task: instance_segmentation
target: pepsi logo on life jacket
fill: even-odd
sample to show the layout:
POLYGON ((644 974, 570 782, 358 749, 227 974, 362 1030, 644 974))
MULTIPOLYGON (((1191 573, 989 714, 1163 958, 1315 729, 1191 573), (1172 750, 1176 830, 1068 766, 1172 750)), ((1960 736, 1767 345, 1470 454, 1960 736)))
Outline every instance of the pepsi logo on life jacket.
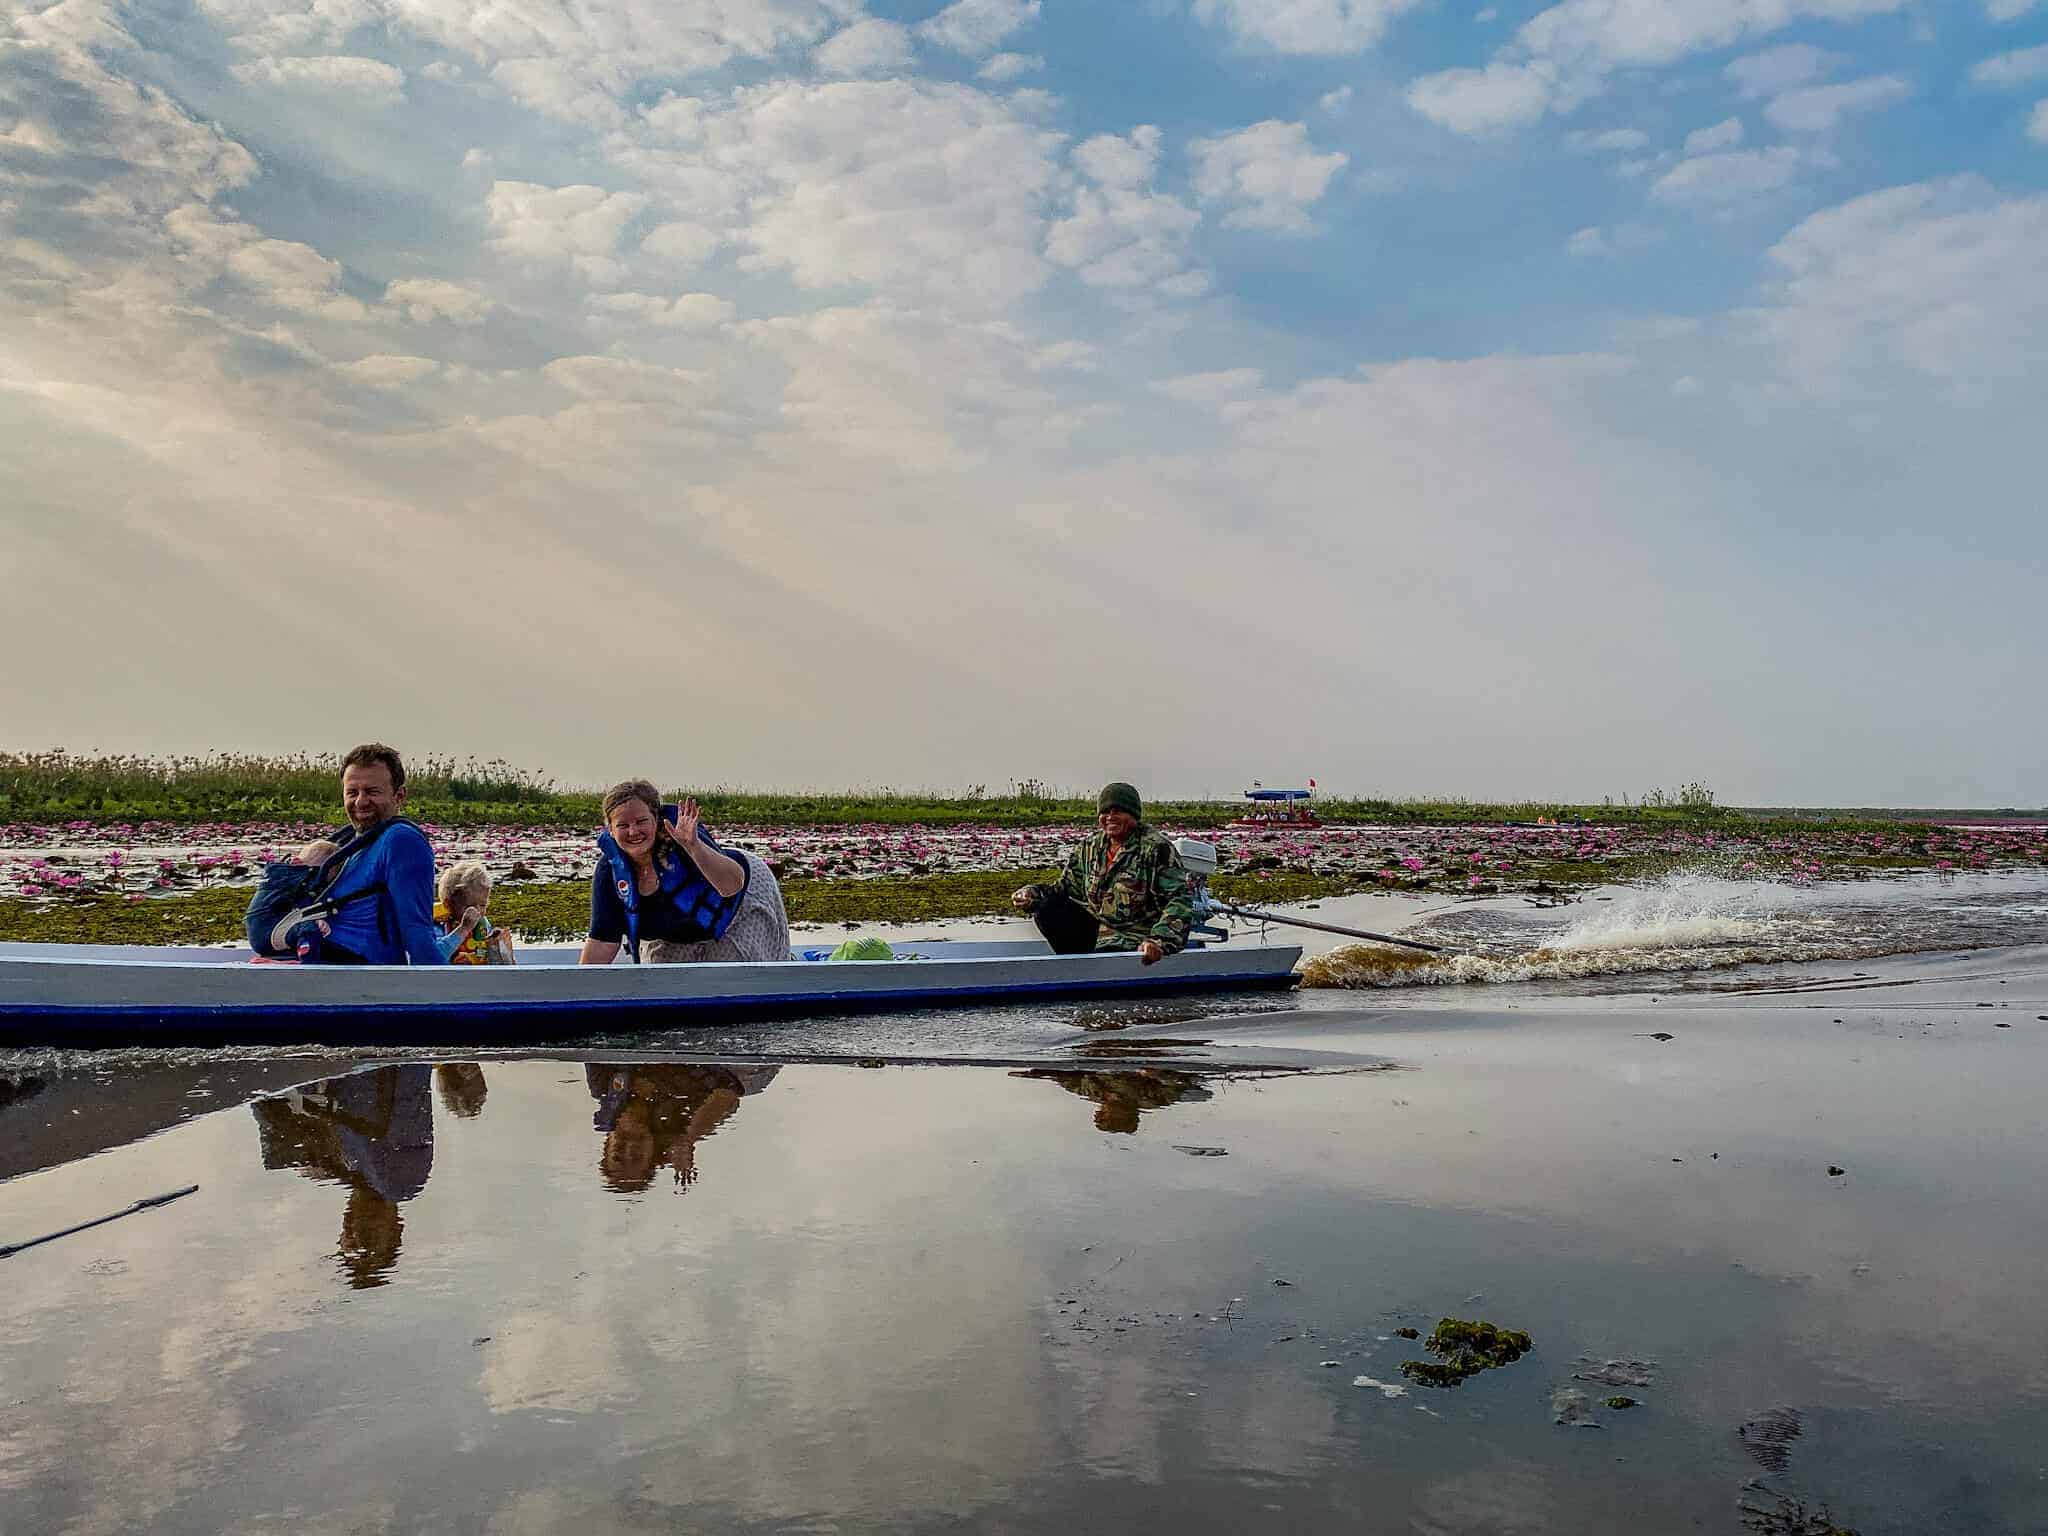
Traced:
MULTIPOLYGON (((673 843, 664 840, 657 845, 653 860, 659 880, 657 891, 643 898, 634 866, 607 829, 597 833, 597 845, 611 865, 625 914, 628 948, 636 962, 639 957, 639 926, 643 902, 664 897, 680 916, 692 939, 715 939, 723 936, 736 916, 752 874, 744 859, 733 856, 742 867, 743 881, 740 891, 729 897, 722 896, 673 843)), ((661 806, 663 820, 672 828, 679 815, 679 806, 670 804, 661 806)), ((716 852, 727 852, 700 828, 699 841, 716 852)))

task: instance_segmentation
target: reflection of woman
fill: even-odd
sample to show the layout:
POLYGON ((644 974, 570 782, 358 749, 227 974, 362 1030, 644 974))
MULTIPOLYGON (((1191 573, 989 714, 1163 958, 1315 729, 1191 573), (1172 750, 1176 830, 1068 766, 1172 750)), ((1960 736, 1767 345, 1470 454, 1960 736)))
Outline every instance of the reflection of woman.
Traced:
POLYGON ((661 964, 706 961, 785 961, 790 959, 788 925, 779 886, 765 864, 750 854, 723 849, 703 831, 695 801, 686 799, 666 816, 657 789, 645 780, 614 785, 601 802, 606 827, 597 840, 601 856, 592 874, 590 934, 579 955, 582 964, 610 964, 624 946, 637 959, 661 964))
POLYGON ((679 1188, 695 1180, 694 1146, 732 1116, 744 1095, 761 1091, 775 1076, 776 1068, 732 1068, 700 1064, 586 1065, 587 1084, 597 1103, 592 1122, 605 1138, 598 1165, 606 1187, 623 1193, 646 1189, 659 1166, 671 1165, 679 1188))

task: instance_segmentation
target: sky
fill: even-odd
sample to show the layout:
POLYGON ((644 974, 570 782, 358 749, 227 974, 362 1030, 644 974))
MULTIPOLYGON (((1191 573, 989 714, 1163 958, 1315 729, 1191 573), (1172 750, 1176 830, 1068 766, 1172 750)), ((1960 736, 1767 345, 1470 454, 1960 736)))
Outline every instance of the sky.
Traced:
POLYGON ((676 786, 968 788, 1131 779, 1154 793, 1233 795, 1255 778, 1357 794, 1596 799, 1703 782, 1726 804, 2039 805, 2048 800, 2042 443, 2048 403, 2048 0, 1567 0, 1551 6, 1408 0, 575 0, 0 0, 0 749, 338 751, 360 739, 513 762, 583 785, 645 774, 676 786))

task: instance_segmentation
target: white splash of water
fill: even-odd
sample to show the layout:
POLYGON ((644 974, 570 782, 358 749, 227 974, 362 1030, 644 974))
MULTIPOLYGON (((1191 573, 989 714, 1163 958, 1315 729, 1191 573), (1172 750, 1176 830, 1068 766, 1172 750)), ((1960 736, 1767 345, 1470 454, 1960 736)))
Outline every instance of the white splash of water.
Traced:
POLYGON ((1304 986, 1345 988, 1491 984, 1675 972, 1798 959, 1847 958, 1840 950, 1848 936, 1834 933, 1832 921, 1818 910, 1810 892, 1771 882, 1741 881, 1696 871, 1675 873, 1649 885, 1622 891, 1610 905, 1584 913, 1534 947, 1513 955, 1457 954, 1425 959, 1372 945, 1346 945, 1310 959, 1302 968, 1304 986))
POLYGON ((1766 882, 1740 882, 1694 872, 1678 872, 1647 886, 1622 891, 1612 902, 1573 921, 1544 947, 1559 954, 1572 955, 1592 951, 1688 949, 1755 943, 1769 937, 1785 915, 1797 912, 1803 904, 1802 893, 1788 886, 1766 882))

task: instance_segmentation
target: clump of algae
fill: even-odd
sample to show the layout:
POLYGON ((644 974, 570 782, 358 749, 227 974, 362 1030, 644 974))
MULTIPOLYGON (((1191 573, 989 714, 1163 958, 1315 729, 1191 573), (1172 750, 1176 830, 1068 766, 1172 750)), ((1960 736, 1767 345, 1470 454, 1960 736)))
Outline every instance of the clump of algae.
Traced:
POLYGON ((1305 960, 1301 968, 1301 986, 1320 988, 1371 988, 1409 977, 1439 962, 1438 957, 1425 952, 1400 949, 1374 944, 1359 943, 1343 945, 1305 960))
POLYGON ((1453 1388, 1480 1372, 1512 1363, 1534 1347, 1527 1332, 1505 1329, 1489 1322, 1441 1318, 1423 1347, 1441 1358, 1437 1361, 1403 1361, 1399 1367, 1401 1374, 1424 1385, 1453 1388))

